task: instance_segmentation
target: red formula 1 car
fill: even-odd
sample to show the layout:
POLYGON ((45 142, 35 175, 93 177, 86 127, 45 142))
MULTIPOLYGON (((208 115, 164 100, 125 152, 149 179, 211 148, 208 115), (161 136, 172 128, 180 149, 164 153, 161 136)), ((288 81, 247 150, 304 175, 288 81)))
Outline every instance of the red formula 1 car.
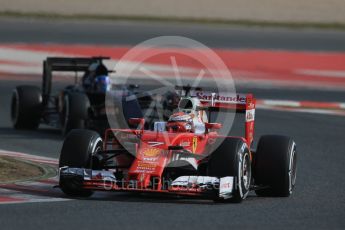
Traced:
POLYGON ((145 119, 130 118, 129 123, 133 125, 137 125, 137 129, 110 129, 106 131, 103 140, 96 132, 85 130, 73 130, 65 139, 59 160, 59 185, 63 192, 70 196, 91 196, 94 190, 152 192, 180 195, 205 197, 215 200, 231 200, 235 202, 239 202, 245 199, 251 190, 255 190, 256 194, 260 196, 279 196, 286 197, 293 193, 296 177, 296 146, 291 137, 270 135, 260 137, 256 151, 250 150, 253 140, 255 105, 255 99, 251 94, 245 95, 225 95, 203 92, 193 92, 190 96, 181 98, 178 108, 178 112, 172 115, 167 122, 155 122, 153 130, 144 130, 145 119), (209 122, 209 115, 223 110, 245 114, 245 137, 219 135, 218 130, 222 128, 222 124, 209 122))

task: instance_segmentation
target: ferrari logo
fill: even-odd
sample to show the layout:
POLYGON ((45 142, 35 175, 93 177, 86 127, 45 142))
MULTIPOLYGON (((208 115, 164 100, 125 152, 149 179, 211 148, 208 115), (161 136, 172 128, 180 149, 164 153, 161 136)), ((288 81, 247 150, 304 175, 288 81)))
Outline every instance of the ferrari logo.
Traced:
POLYGON ((198 137, 197 139, 197 137, 193 137, 193 143, 192 147, 192 151, 194 154, 197 148, 198 137))

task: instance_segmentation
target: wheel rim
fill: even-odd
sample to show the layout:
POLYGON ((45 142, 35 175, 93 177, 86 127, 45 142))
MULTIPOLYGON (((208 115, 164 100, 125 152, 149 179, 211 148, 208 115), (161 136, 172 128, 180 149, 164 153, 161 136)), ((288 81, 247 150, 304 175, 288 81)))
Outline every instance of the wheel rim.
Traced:
POLYGON ((250 154, 246 153, 245 154, 243 158, 242 167, 242 175, 241 175, 244 187, 247 190, 249 190, 251 178, 251 171, 249 155, 250 154))
POLYGON ((88 163, 90 168, 93 168, 93 160, 92 160, 95 155, 99 153, 98 152, 102 150, 103 146, 102 140, 99 136, 94 143, 94 146, 92 147, 90 156, 89 163, 88 163))
POLYGON ((291 194, 294 188, 296 181, 297 166, 296 162, 297 158, 295 145, 293 145, 293 146, 290 158, 289 169, 289 193, 291 194))

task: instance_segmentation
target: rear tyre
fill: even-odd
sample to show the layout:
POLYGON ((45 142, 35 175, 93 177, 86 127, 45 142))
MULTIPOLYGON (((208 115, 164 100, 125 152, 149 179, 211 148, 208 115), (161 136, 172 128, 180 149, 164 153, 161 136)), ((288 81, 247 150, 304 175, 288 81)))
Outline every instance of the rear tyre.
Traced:
POLYGON ((37 129, 40 123, 42 108, 42 97, 41 92, 39 88, 34 86, 18 86, 13 92, 12 96, 11 107, 11 118, 14 129, 28 129, 30 130, 37 129))
MULTIPOLYGON (((235 187, 233 193, 233 197, 229 200, 238 203, 245 199, 249 193, 251 181, 251 164, 250 153, 248 148, 245 142, 242 139, 226 138, 212 154, 208 163, 207 173, 208 175, 220 178, 222 177, 233 176, 234 178, 235 187)), ((218 198, 216 201, 220 201, 218 198)))
MULTIPOLYGON (((92 156, 102 149, 102 140, 98 133, 88 130, 81 130, 76 129, 71 131, 66 137, 64 141, 60 156, 59 163, 59 167, 65 167, 63 166, 78 168, 92 168, 92 156)), ((82 181, 75 178, 66 178, 60 177, 59 185, 61 189, 66 195, 71 196, 87 197, 92 195, 93 192, 89 190, 84 190, 82 187, 82 181)))
POLYGON ((86 94, 73 92, 72 93, 65 94, 63 107, 61 116, 62 130, 63 135, 67 135, 72 129, 84 129, 85 127, 85 123, 88 116, 88 109, 90 106, 89 100, 86 94))
POLYGON ((255 169, 254 177, 256 185, 264 188, 255 191, 258 196, 272 196, 287 197, 291 195, 295 186, 296 180, 296 174, 297 166, 296 168, 297 158, 296 145, 291 137, 272 135, 261 136, 259 141, 257 151, 255 155, 255 169))

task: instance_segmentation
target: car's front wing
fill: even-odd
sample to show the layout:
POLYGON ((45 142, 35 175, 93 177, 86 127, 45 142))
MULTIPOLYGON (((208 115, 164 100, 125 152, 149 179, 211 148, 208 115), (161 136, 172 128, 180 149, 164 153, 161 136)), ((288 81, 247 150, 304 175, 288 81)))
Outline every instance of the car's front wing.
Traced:
POLYGON ((114 172, 103 170, 96 170, 80 168, 75 168, 63 167, 59 169, 59 177, 65 181, 69 181, 72 183, 79 183, 83 189, 110 191, 122 191, 145 192, 151 192, 171 194, 191 196, 199 196, 210 197, 216 199, 218 198, 225 199, 231 198, 235 187, 235 181, 234 177, 222 177, 222 178, 203 176, 181 176, 172 181, 166 181, 165 188, 154 188, 155 186, 143 188, 137 181, 129 180, 123 180, 117 179, 114 172))

